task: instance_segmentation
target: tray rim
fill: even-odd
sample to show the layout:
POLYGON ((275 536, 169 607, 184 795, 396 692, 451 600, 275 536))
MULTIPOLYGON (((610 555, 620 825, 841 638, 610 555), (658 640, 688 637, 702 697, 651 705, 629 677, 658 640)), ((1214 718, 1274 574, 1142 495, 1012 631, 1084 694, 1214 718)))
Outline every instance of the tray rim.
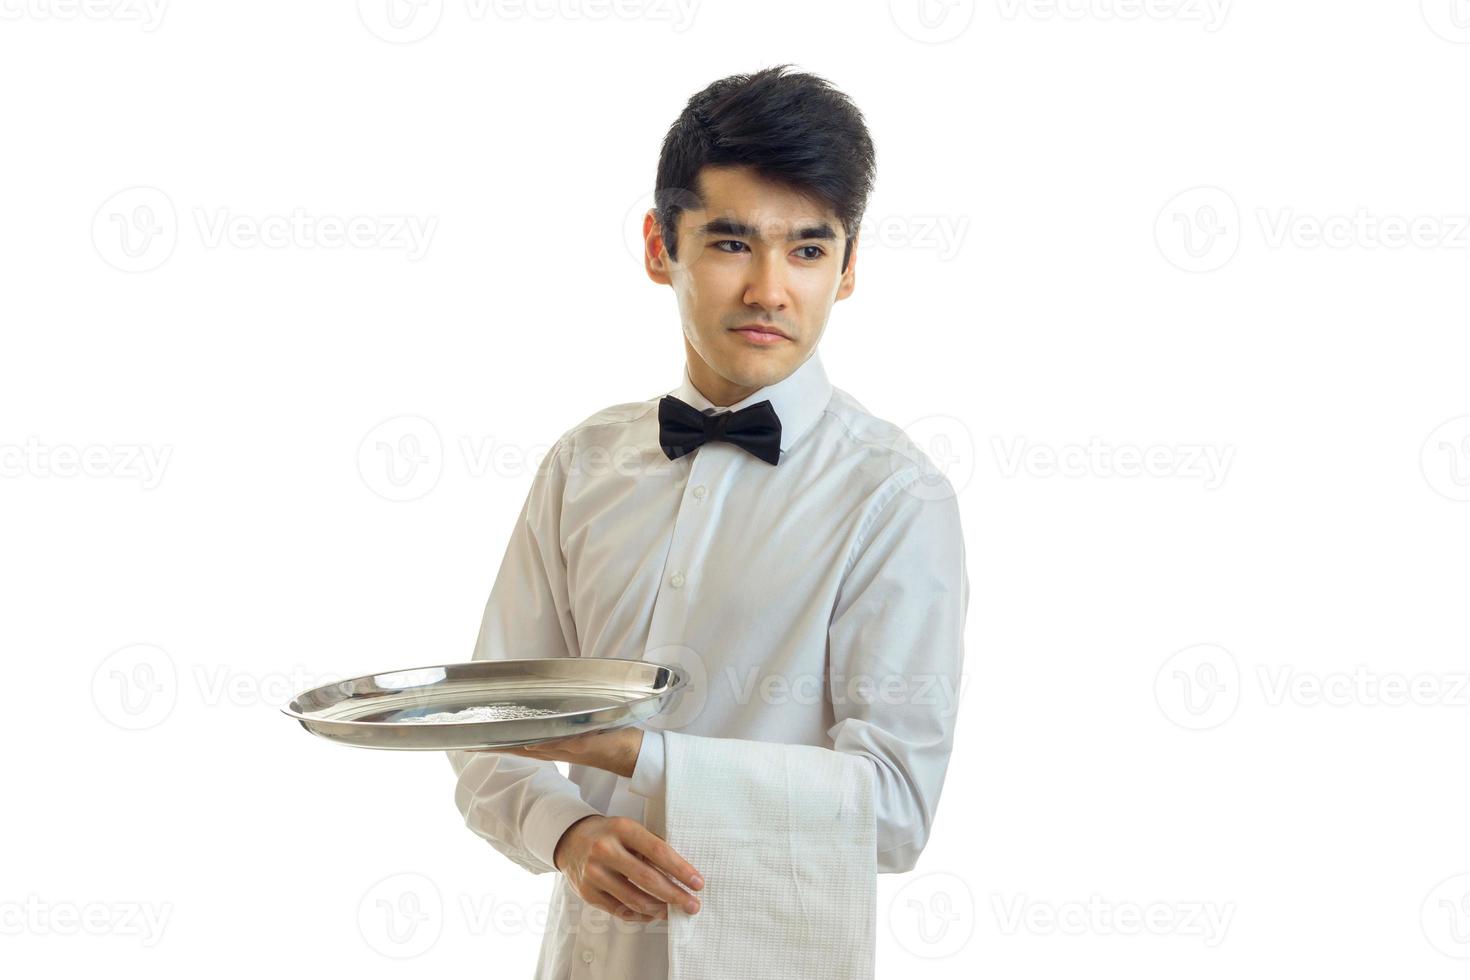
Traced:
MULTIPOLYGON (((619 706, 640 704, 651 699, 667 697, 685 686, 688 680, 686 673, 676 666, 643 659, 602 657, 585 658, 575 657, 549 657, 545 658, 498 658, 444 663, 371 672, 306 689, 294 695, 286 705, 279 708, 280 712, 300 722, 363 727, 398 726, 427 727, 400 721, 373 721, 327 718, 318 714, 295 711, 289 706, 308 694, 342 684, 375 677, 383 674, 404 673, 421 670, 491 663, 525 663, 530 662, 588 660, 620 663, 643 664, 669 671, 673 679, 666 689, 622 702, 619 706)), ((435 722, 430 727, 453 727, 469 725, 492 725, 507 721, 522 721, 528 719, 505 719, 483 720, 468 719, 463 721, 435 722)), ((536 717, 540 719, 562 718, 591 713, 587 711, 570 711, 536 717)), ((593 711, 609 710, 601 707, 593 711)))

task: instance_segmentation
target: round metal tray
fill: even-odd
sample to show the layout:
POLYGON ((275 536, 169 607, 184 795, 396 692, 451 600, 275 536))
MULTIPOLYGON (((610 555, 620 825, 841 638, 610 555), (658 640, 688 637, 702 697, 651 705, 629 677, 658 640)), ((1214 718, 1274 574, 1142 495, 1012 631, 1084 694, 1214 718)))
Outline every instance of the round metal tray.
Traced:
POLYGON ((326 685, 302 692, 281 710, 315 735, 348 745, 377 749, 437 751, 521 746, 579 734, 623 728, 647 719, 669 708, 688 681, 680 669, 643 660, 557 657, 553 658, 473 661, 371 674, 326 685), (477 708, 504 716, 495 720, 409 720, 477 708))

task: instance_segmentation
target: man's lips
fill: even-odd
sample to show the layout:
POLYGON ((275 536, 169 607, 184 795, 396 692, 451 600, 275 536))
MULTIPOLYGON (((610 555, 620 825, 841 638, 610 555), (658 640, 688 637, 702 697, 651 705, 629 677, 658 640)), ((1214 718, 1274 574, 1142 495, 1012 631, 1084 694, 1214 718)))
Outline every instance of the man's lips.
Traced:
POLYGON ((748 339, 758 343, 775 343, 781 340, 790 340, 788 336, 778 328, 772 325, 758 324, 748 324, 733 329, 748 339))

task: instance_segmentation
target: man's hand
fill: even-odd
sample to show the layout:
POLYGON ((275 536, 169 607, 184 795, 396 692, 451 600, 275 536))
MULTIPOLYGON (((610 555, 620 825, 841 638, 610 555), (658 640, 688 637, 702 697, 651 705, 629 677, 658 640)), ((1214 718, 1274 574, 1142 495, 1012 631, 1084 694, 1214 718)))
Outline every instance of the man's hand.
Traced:
POLYGON ((583 900, 627 921, 648 923, 667 916, 667 904, 676 904, 690 914, 698 912, 699 900, 675 883, 680 881, 697 890, 704 886, 698 872, 662 839, 633 818, 590 815, 575 822, 564 832, 554 851, 554 863, 583 900))
POLYGON ((643 729, 635 727, 576 735, 526 746, 488 750, 469 750, 474 751, 493 751, 546 761, 563 762, 602 769, 626 777, 632 776, 642 744, 643 729))

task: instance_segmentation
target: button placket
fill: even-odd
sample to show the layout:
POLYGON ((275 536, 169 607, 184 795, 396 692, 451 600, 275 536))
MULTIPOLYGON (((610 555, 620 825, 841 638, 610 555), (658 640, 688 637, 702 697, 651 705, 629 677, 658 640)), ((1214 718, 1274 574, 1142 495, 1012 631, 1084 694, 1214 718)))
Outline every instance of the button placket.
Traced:
POLYGON ((703 504, 710 498, 709 487, 720 479, 721 470, 729 464, 729 460, 707 450, 717 447, 707 444, 693 453, 684 489, 681 494, 650 625, 649 646, 654 647, 670 642, 679 642, 677 638, 683 636, 687 605, 683 598, 685 587, 692 573, 692 558, 687 541, 700 536, 698 522, 711 512, 703 504))
POLYGON ((606 954, 608 925, 592 921, 596 916, 600 919, 610 918, 611 914, 583 901, 576 940, 576 957, 583 966, 574 965, 574 972, 585 977, 592 977, 589 966, 600 958, 605 960, 606 954))

